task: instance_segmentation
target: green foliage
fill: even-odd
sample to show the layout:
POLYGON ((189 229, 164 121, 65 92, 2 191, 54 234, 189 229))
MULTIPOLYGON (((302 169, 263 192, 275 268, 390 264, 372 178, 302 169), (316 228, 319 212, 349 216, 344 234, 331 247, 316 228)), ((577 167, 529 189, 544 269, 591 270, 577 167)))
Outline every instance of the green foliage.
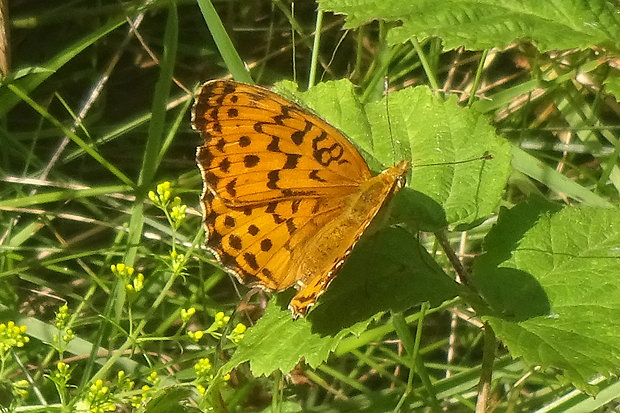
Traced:
POLYGON ((620 73, 616 72, 615 75, 617 76, 607 78, 605 82, 604 83, 606 91, 611 95, 615 97, 616 101, 620 101, 620 73))
POLYGON ((498 223, 485 239, 486 253, 475 260, 474 273, 477 286, 495 312, 488 319, 498 335, 508 347, 513 356, 523 356, 529 363, 561 368, 566 378, 583 388, 587 387, 587 381, 598 373, 609 374, 620 370, 620 338, 617 321, 620 315, 620 289, 615 279, 620 270, 619 248, 620 244, 620 209, 566 208, 558 211, 557 207, 536 202, 527 202, 499 214, 498 223))
POLYGON ((252 327, 231 360, 223 368, 224 372, 246 361, 251 361, 251 369, 254 376, 267 375, 277 370, 287 372, 292 370, 303 356, 308 365, 316 367, 323 363, 334 349, 341 338, 355 332, 362 332, 368 323, 349 329, 342 329, 334 336, 323 336, 312 331, 313 324, 304 318, 293 322, 289 311, 280 307, 275 300, 271 300, 266 309, 264 314, 254 327, 252 327))
POLYGON ((254 375, 270 374, 277 369, 288 373, 302 357, 309 366, 316 367, 327 360, 328 356, 339 344, 343 338, 353 334, 360 335, 383 310, 401 312, 424 301, 430 301, 434 307, 456 296, 457 290, 454 283, 441 269, 414 237, 402 229, 392 228, 381 231, 358 246, 345 268, 322 297, 317 307, 305 318, 293 320, 286 306, 291 296, 285 295, 279 304, 271 300, 264 314, 254 327, 250 329, 231 360, 224 366, 223 371, 227 371, 245 361, 249 361, 254 375))
POLYGON ((191 390, 190 389, 178 386, 179 387, 169 387, 159 392, 149 401, 145 409, 145 413, 168 413, 172 411, 180 413, 200 413, 201 410, 193 406, 189 406, 186 401, 191 394, 191 390))
POLYGON ((472 50, 498 47, 502 48, 517 40, 531 41, 542 51, 573 48, 586 48, 596 45, 608 47, 618 52, 620 45, 620 17, 617 12, 617 4, 607 0, 545 1, 531 0, 508 2, 500 0, 449 0, 440 2, 429 0, 406 2, 395 0, 378 2, 374 0, 318 0, 322 9, 346 15, 347 28, 358 27, 374 19, 380 19, 390 22, 400 22, 400 26, 390 31, 389 42, 395 45, 411 39, 422 39, 428 36, 435 36, 441 38, 446 49, 462 47, 472 50))

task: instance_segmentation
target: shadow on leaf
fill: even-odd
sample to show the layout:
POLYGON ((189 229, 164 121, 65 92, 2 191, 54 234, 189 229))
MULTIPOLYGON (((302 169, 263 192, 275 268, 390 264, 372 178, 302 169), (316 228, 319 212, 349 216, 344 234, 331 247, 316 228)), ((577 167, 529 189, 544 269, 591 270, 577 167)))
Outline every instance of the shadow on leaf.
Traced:
POLYGON ((312 324, 312 331, 324 335, 332 335, 359 322, 365 321, 379 312, 390 310, 397 312, 404 311, 424 301, 429 301, 433 306, 456 296, 455 282, 445 274, 439 266, 419 243, 416 237, 401 228, 389 228, 376 234, 358 245, 343 269, 319 301, 319 305, 310 312, 308 319, 312 324))
POLYGON ((512 321, 517 322, 526 320, 530 318, 549 315, 551 310, 548 296, 538 281, 529 273, 513 268, 496 268, 493 273, 494 283, 502 288, 494 289, 492 293, 486 292, 485 299, 498 316, 508 321, 512 321))
POLYGON ((472 277, 475 285, 489 305, 496 313, 495 315, 508 321, 523 321, 533 317, 549 315, 551 308, 548 296, 536 278, 529 273, 518 269, 503 265, 504 262, 510 259, 524 234, 536 224, 541 216, 557 212, 559 207, 544 200, 534 198, 522 204, 516 206, 509 210, 504 209, 500 212, 497 224, 487 236, 484 241, 486 252, 475 259, 472 277))
POLYGON ((426 232, 434 232, 447 227, 448 223, 446 217, 445 212, 439 203, 428 196, 418 191, 408 188, 404 188, 392 201, 390 205, 391 222, 404 222, 413 227, 426 232))

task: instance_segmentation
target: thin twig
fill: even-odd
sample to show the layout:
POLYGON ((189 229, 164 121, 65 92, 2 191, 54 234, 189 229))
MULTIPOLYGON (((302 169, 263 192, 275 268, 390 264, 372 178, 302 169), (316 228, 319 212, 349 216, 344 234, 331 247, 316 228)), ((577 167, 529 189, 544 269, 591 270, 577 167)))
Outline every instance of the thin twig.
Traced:
POLYGON ((448 259, 457 273, 458 277, 458 281, 465 285, 469 285, 469 278, 467 273, 460 260, 455 252, 452 248, 450 244, 444 231, 436 231, 435 235, 438 241, 445 253, 448 259))
MULTIPOLYGON (((448 347, 446 362, 448 365, 452 364, 455 358, 457 336, 458 316, 453 310, 451 313, 450 327, 450 331, 448 347)), ((463 231, 461 234, 461 237, 459 245, 459 250, 458 254, 461 259, 465 256, 466 252, 467 236, 467 231, 463 231)), ((447 378, 451 377, 452 373, 450 369, 447 369, 445 375, 446 379, 447 378)))
POLYGON ((494 331, 488 323, 485 323, 484 330, 484 337, 483 358, 481 368, 481 375, 478 387, 478 395, 475 413, 487 413, 489 397, 491 392, 491 386, 494 360, 497 343, 494 331))
POLYGON ((10 28, 10 22, 8 12, 8 5, 7 0, 0 0, 0 77, 7 76, 10 70, 10 44, 9 40, 10 28))

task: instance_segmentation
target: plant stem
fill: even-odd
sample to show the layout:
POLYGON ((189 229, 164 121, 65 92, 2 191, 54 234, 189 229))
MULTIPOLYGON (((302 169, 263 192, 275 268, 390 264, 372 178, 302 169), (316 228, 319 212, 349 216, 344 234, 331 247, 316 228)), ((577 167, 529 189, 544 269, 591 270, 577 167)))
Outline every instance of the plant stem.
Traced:
POLYGON ((484 330, 484 338, 483 357, 481 369, 481 375, 478 387, 478 395, 475 413, 482 413, 487 412, 489 396, 490 394, 494 360, 497 343, 495 334, 491 326, 487 323, 485 323, 484 330))

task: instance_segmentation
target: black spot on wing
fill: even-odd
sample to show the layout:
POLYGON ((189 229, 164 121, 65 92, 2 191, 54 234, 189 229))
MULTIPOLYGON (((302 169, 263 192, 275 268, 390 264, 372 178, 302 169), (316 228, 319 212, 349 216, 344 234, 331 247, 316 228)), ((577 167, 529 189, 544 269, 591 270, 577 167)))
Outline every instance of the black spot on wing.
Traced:
POLYGON ((289 188, 288 188, 280 190, 282 191, 283 196, 287 197, 302 196, 309 196, 316 195, 316 191, 312 190, 304 190, 306 191, 300 190, 293 190, 289 188))
MULTIPOLYGON (((223 101, 224 96, 233 94, 235 91, 235 85, 234 83, 226 82, 217 82, 213 85, 219 84, 223 84, 222 101, 223 101)), ((234 96, 236 95, 231 95, 234 96)))
POLYGON ((236 268, 239 266, 234 256, 225 252, 226 251, 217 252, 219 253, 219 254, 222 265, 228 268, 236 268))
POLYGON ((250 268, 255 271, 259 269, 259 268, 258 264, 256 260, 256 256, 251 253, 247 252, 243 254, 243 257, 250 268))
POLYGON ((326 180, 322 178, 318 175, 319 171, 320 170, 312 170, 308 175, 309 178, 315 181, 325 183, 323 182, 327 182, 326 180))
POLYGON ((235 220, 232 216, 228 216, 228 214, 224 219, 224 224, 225 226, 230 228, 235 227, 235 223, 236 224, 235 220))
POLYGON ((262 128, 262 124, 263 126, 264 122, 255 122, 253 126, 253 129, 258 133, 264 133, 263 129, 262 128))
POLYGON ((256 155, 245 155, 243 160, 245 168, 246 167, 252 167, 256 166, 259 162, 260 161, 260 157, 256 155))
POLYGON ((213 245, 220 245, 223 238, 221 234, 212 228, 210 228, 209 231, 207 244, 210 246, 213 245))
POLYGON ((208 147, 207 146, 203 146, 198 149, 197 153, 196 158, 197 163, 201 166, 203 170, 209 169, 214 158, 212 153, 210 152, 208 147))
POLYGON ((246 147, 250 145, 251 143, 251 138, 248 136, 244 135, 239 138, 239 146, 242 147, 246 147))
POLYGON ((267 146, 267 150, 274 152, 280 153, 281 151, 279 147, 280 139, 280 138, 276 136, 272 136, 272 140, 271 141, 267 146))
POLYGON ((280 178, 279 175, 279 171, 277 170, 273 170, 267 173, 268 182, 266 186, 271 189, 279 189, 278 185, 277 184, 280 178))
POLYGON ((286 220, 286 223, 287 229, 290 235, 292 235, 297 229, 296 225, 294 223, 292 218, 290 218, 286 220))
POLYGON ((273 245, 271 240, 269 239, 263 239, 260 244, 261 250, 265 252, 269 251, 272 247, 273 245))
POLYGON ((295 169, 302 155, 298 154, 286 154, 287 159, 283 167, 283 169, 295 169))
POLYGON ((216 187, 220 179, 217 175, 212 172, 209 171, 205 173, 204 178, 206 182, 206 183, 212 187, 216 187))
POLYGON ((225 185, 225 188, 228 193, 231 197, 235 197, 236 195, 236 189, 235 189, 237 181, 237 178, 235 178, 233 179, 225 185))
POLYGON ((298 146, 302 144, 306 135, 312 128, 312 123, 306 120, 304 129, 296 131, 291 134, 291 140, 298 146))
POLYGON ((265 268, 264 267, 261 271, 261 274, 266 278, 272 281, 276 281, 274 277, 273 279, 273 275, 272 273, 269 269, 265 268))
POLYGON ((221 172, 227 173, 229 170, 231 163, 228 158, 223 158, 225 159, 221 160, 218 166, 221 172))
POLYGON ((242 249, 242 243, 241 239, 237 236, 233 234, 231 234, 228 239, 229 243, 230 246, 238 251, 242 249))
POLYGON ((297 199, 291 203, 291 212, 293 213, 297 213, 299 209, 300 203, 301 205, 301 200, 297 199))

